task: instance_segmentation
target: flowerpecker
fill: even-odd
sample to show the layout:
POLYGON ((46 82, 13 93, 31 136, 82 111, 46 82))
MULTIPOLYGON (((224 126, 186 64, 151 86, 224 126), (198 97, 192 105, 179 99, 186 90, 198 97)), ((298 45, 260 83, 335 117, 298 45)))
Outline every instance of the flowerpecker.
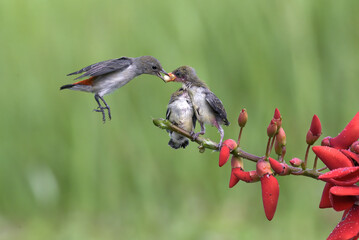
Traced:
POLYGON ((137 58, 123 57, 104 61, 93 64, 73 73, 67 75, 83 74, 74 79, 76 80, 84 77, 88 77, 87 79, 76 82, 72 84, 68 84, 61 87, 60 90, 67 89, 77 90, 87 92, 91 92, 95 94, 95 99, 98 105, 97 109, 93 110, 102 113, 103 121, 106 122, 105 113, 106 108, 108 112, 109 119, 111 119, 111 113, 110 108, 104 99, 103 96, 110 93, 123 86, 136 77, 143 74, 148 74, 157 76, 165 81, 161 74, 168 75, 163 69, 159 61, 155 58, 151 56, 142 56, 137 58), (102 106, 100 100, 103 102, 104 106, 102 106))
MULTIPOLYGON (((195 127, 196 119, 190 98, 188 92, 182 88, 181 88, 172 94, 169 102, 166 114, 166 118, 170 121, 175 125, 189 132, 193 132, 195 127)), ((177 149, 181 147, 184 148, 189 144, 189 140, 185 137, 180 134, 176 133, 177 132, 168 131, 171 138, 168 145, 175 149, 177 149)))
POLYGON ((201 127, 201 131, 197 133, 192 133, 194 138, 197 138, 201 133, 201 135, 205 134, 205 124, 209 124, 216 127, 218 129, 221 138, 219 143, 219 147, 221 147, 224 135, 224 131, 221 125, 226 125, 227 127, 230 123, 227 119, 227 115, 223 105, 221 101, 214 93, 210 91, 206 84, 198 78, 195 71, 192 67, 186 66, 182 66, 168 74, 170 76, 165 76, 165 81, 168 82, 173 81, 183 83, 182 87, 188 91, 195 113, 197 119, 201 127))

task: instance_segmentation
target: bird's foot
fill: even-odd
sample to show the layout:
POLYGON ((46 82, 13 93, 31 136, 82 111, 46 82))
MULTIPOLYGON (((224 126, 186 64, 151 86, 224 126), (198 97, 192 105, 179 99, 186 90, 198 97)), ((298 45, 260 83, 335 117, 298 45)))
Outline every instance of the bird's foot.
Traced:
POLYGON ((196 133, 192 132, 190 133, 193 139, 193 141, 196 141, 198 139, 199 135, 203 135, 205 133, 200 132, 196 133))
POLYGON ((108 107, 104 107, 100 106, 93 110, 93 111, 97 112, 101 112, 102 114, 102 119, 104 123, 106 122, 106 118, 105 109, 109 110, 108 111, 109 118, 111 121, 111 113, 109 108, 108 107))

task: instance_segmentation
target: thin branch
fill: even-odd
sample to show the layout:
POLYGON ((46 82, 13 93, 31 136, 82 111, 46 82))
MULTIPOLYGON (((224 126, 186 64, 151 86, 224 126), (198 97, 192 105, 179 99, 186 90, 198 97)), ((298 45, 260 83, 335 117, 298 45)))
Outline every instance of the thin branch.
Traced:
MULTIPOLYGON (((198 139, 194 139, 192 135, 188 132, 171 123, 169 120, 160 118, 156 119, 153 119, 153 124, 160 128, 176 132, 186 137, 192 141, 198 143, 202 148, 206 148, 214 150, 219 151, 218 145, 219 144, 209 139, 200 136, 196 138, 198 139)), ((307 169, 303 170, 302 168, 295 167, 288 165, 289 170, 290 168, 290 173, 294 175, 298 175, 307 176, 316 179, 322 174, 320 172, 314 169, 307 169)), ((264 156, 258 156, 248 153, 244 151, 239 147, 238 147, 231 152, 234 156, 243 158, 251 161, 256 162, 264 156)))

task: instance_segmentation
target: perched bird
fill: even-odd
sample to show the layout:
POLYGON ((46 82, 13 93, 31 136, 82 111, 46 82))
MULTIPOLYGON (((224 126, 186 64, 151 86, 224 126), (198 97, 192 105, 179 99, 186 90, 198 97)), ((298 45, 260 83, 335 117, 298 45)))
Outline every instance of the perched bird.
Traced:
POLYGON ((197 133, 193 133, 193 137, 196 138, 201 134, 201 135, 205 134, 205 124, 209 124, 216 127, 220 134, 221 138, 219 144, 221 147, 224 135, 224 131, 221 125, 226 125, 227 127, 230 123, 227 119, 227 115, 225 110, 221 101, 214 93, 210 91, 206 84, 198 78, 195 71, 192 67, 186 66, 181 66, 175 70, 170 73, 165 77, 165 81, 168 82, 173 81, 180 82, 184 85, 182 87, 188 91, 195 113, 197 119, 201 127, 201 131, 197 133))
MULTIPOLYGON (((175 125, 189 132, 193 132, 195 127, 196 119, 190 98, 187 91, 181 88, 172 94, 169 102, 166 114, 166 118, 170 121, 175 125)), ((180 134, 176 133, 177 132, 168 131, 171 138, 168 145, 175 149, 177 149, 181 147, 184 148, 189 144, 189 140, 185 137, 180 134)))
POLYGON ((82 75, 74 79, 76 80, 85 77, 89 77, 89 78, 70 84, 65 85, 60 88, 60 90, 67 89, 77 90, 87 92, 91 92, 95 94, 95 99, 98 105, 97 109, 93 110, 102 113, 104 123, 105 121, 105 109, 108 110, 109 119, 111 119, 111 113, 110 108, 103 98, 103 96, 110 93, 126 84, 134 78, 142 74, 149 74, 157 76, 165 81, 161 73, 167 75, 167 74, 163 69, 159 61, 155 58, 151 56, 142 56, 136 58, 124 57, 108 60, 93 64, 73 73, 68 74, 67 76, 83 73, 82 75), (103 102, 104 106, 101 105, 100 100, 103 102))

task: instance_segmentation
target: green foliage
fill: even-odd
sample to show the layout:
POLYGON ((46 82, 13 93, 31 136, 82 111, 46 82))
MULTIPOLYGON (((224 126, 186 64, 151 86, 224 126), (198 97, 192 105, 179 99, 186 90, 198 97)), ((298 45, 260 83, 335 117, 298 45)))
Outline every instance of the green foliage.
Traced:
MULTIPOLYGON (((225 129, 225 138, 236 138, 238 133, 237 118, 243 106, 247 109, 249 117, 241 143, 244 149, 257 155, 264 154, 266 141, 266 128, 277 106, 284 117, 283 123, 287 136, 287 158, 304 158, 306 133, 313 115, 317 113, 322 123, 324 136, 335 136, 358 111, 359 57, 358 1, 247 1, 162 1, 158 0, 146 1, 133 0, 119 1, 80 1, 2 0, 0 4, 0 70, 1 74, 0 163, 0 239, 104 239, 325 239, 340 217, 332 212, 318 209, 323 183, 294 176, 279 178, 280 196, 276 215, 271 223, 266 220, 263 209, 259 184, 241 184, 232 189, 228 189, 230 170, 228 165, 219 170, 217 162, 218 154, 207 151, 200 155, 194 143, 185 150, 174 150, 167 146, 168 136, 152 124, 152 118, 164 117, 170 94, 180 87, 175 83, 164 84, 160 79, 150 76, 142 76, 105 98, 112 108, 113 120, 102 125, 100 114, 91 111, 96 105, 93 95, 74 91, 59 91, 60 86, 73 80, 65 74, 99 61, 124 56, 153 55, 161 61, 165 70, 170 71, 181 65, 193 65, 198 74, 223 101, 232 125, 225 129)), ((209 128, 207 136, 216 141, 220 138, 214 128, 209 128)), ((246 163, 247 170, 254 164, 246 163)))

